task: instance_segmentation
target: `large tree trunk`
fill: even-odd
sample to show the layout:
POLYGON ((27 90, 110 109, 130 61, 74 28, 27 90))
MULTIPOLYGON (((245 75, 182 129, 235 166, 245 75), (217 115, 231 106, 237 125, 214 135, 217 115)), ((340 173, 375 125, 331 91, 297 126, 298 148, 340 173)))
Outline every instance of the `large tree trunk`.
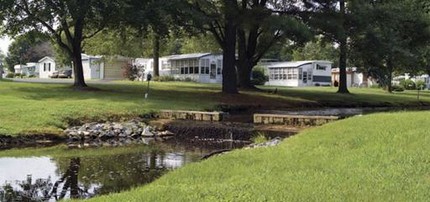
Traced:
POLYGON ((153 47, 153 72, 154 76, 160 76, 159 73, 159 66, 160 48, 160 38, 159 34, 154 32, 153 47))
POLYGON ((345 2, 346 1, 342 0, 340 2, 340 10, 343 21, 343 34, 341 34, 339 41, 340 50, 339 65, 339 87, 337 93, 341 93, 345 94, 349 93, 347 86, 346 62, 347 58, 347 38, 345 28, 345 2))
POLYGON ((223 80, 222 92, 225 93, 234 94, 238 93, 237 86, 237 78, 235 64, 236 58, 235 54, 236 50, 236 26, 233 19, 232 14, 226 14, 225 31, 225 40, 223 46, 223 68, 222 72, 223 80))
POLYGON ((253 67, 252 58, 249 57, 246 39, 246 34, 244 30, 239 28, 237 32, 238 36, 238 53, 237 70, 238 74, 239 84, 240 87, 245 89, 249 89, 254 87, 251 83, 251 72, 253 67))
POLYGON ((394 67, 393 69, 393 64, 391 58, 389 58, 387 62, 388 75, 387 80, 388 80, 387 85, 387 91, 390 93, 392 93, 392 77, 393 71, 394 67))
POLYGON ((74 79, 74 85, 72 85, 76 88, 83 88, 87 87, 86 82, 85 84, 83 69, 82 60, 82 56, 81 54, 82 52, 80 43, 75 43, 73 46, 73 51, 71 56, 73 61, 74 79))

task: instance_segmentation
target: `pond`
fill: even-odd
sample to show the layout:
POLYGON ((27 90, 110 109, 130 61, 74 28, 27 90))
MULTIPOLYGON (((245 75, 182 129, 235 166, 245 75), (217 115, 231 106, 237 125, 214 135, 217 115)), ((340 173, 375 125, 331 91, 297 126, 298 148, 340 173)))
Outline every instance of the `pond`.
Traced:
POLYGON ((117 154, 101 155, 97 154, 97 149, 86 149, 86 155, 62 157, 43 156, 33 157, 24 157, 20 158, 6 157, 0 158, 0 201, 55 201, 63 199, 76 198, 84 199, 99 195, 126 190, 149 183, 153 181, 169 171, 177 168, 189 163, 199 161, 202 157, 215 151, 227 149, 241 148, 247 143, 243 142, 217 142, 209 141, 205 142, 199 141, 181 141, 172 139, 165 142, 154 142, 149 145, 134 145, 134 147, 140 147, 145 148, 137 151, 127 153, 121 152, 117 154))

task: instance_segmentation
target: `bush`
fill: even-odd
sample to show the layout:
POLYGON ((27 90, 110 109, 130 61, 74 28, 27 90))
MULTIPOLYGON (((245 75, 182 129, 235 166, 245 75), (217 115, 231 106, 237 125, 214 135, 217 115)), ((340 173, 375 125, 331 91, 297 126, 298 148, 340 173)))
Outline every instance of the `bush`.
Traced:
POLYGON ((13 73, 8 73, 6 76, 6 78, 14 78, 15 74, 13 73))
POLYGON ((36 76, 34 75, 29 75, 28 78, 36 78, 36 76))
POLYGON ((408 79, 406 80, 404 80, 400 81, 400 87, 401 85, 404 89, 409 90, 414 90, 416 89, 416 85, 415 82, 411 81, 413 80, 408 79))
POLYGON ((392 91, 395 92, 401 92, 405 90, 403 86, 395 85, 393 86, 392 87, 392 91))
POLYGON ((187 77, 183 80, 186 82, 194 82, 194 80, 192 78, 188 77, 187 77))
POLYGON ((416 83, 416 87, 418 90, 422 90, 422 89, 426 88, 426 83, 424 81, 420 80, 419 79, 416 83))
POLYGON ((269 141, 269 139, 267 138, 265 133, 263 132, 258 132, 251 137, 251 141, 256 144, 263 143, 269 141))
POLYGON ((264 85, 269 79, 269 77, 265 75, 265 73, 264 68, 258 67, 257 67, 252 70, 252 75, 251 84, 254 85, 264 85))
POLYGON ((19 78, 22 76, 21 73, 16 73, 15 72, 14 77, 19 78))
POLYGON ((135 66, 129 63, 127 63, 122 67, 123 73, 123 77, 132 81, 136 80, 139 76, 139 69, 135 66))
POLYGON ((153 81, 158 81, 162 82, 171 81, 176 81, 176 79, 172 76, 159 76, 157 77, 153 77, 153 81))

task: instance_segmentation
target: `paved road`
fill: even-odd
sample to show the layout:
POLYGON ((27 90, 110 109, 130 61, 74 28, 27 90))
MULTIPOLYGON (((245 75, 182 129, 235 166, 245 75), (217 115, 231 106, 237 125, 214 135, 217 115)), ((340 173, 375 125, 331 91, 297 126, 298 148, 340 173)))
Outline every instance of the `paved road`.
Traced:
MULTIPOLYGON (((51 79, 33 78, 24 78, 22 79, 18 78, 14 78, 12 79, 8 79, 6 80, 11 80, 15 82, 35 83, 43 83, 60 84, 73 84, 74 80, 72 79, 51 79)), ((86 80, 85 82, 88 84, 101 84, 112 83, 113 80, 86 80)))

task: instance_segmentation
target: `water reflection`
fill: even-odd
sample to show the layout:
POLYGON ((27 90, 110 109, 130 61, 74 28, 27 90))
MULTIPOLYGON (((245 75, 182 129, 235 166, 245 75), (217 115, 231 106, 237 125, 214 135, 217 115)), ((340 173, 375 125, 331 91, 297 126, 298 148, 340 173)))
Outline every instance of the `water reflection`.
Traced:
MULTIPOLYGON (((155 145, 150 149, 139 152, 123 154, 82 157, 64 158, 51 158, 47 157, 29 158, 0 158, 0 193, 0 201, 54 201, 71 198, 79 198, 84 199, 92 197, 96 195, 117 192, 148 183, 153 181, 170 170, 180 167, 191 162, 197 161, 203 156, 215 150, 221 149, 225 149, 226 145, 211 145, 211 149, 206 149, 207 144, 190 144, 182 145, 175 141, 169 144, 155 145)), ((237 147, 228 143, 228 147, 237 147)), ((148 147, 145 144, 141 147, 148 147)))

